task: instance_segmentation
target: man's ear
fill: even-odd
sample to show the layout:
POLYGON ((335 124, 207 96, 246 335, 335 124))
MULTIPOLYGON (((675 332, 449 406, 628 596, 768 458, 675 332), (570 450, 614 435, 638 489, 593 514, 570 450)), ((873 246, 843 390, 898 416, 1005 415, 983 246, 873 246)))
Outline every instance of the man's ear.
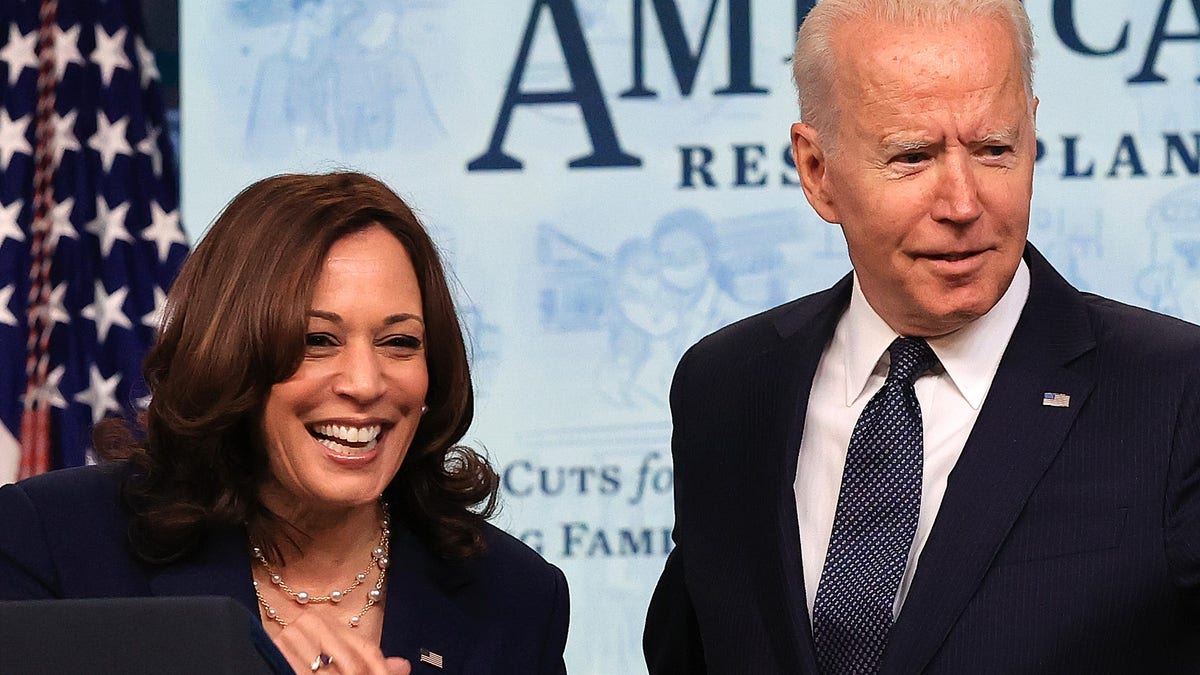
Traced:
POLYGON ((801 183, 802 188, 809 203, 821 218, 830 223, 840 223, 835 203, 827 185, 827 168, 825 151, 818 137, 817 131, 810 123, 796 122, 791 127, 791 139, 793 158, 801 183))

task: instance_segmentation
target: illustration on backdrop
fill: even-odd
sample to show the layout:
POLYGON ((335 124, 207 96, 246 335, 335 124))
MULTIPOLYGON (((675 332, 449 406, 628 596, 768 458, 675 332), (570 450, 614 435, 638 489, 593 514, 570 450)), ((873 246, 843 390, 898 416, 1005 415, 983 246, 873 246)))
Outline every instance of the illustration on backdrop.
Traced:
POLYGON ((630 408, 664 405, 675 366, 686 349, 708 333, 737 320, 790 299, 789 281, 801 271, 784 249, 803 242, 794 211, 776 211, 718 221, 695 209, 679 209, 661 216, 648 235, 626 238, 608 255, 546 223, 539 228, 537 260, 543 274, 538 308, 540 323, 547 332, 604 332, 608 349, 596 368, 595 386, 612 404, 630 408))
MULTIPOLYGON (((246 130, 247 151, 262 156, 281 156, 310 145, 333 141, 343 155, 392 149, 417 150, 426 148, 448 136, 435 107, 409 34, 403 32, 405 8, 399 0, 237 0, 231 6, 232 20, 249 35, 265 30, 260 43, 280 46, 258 59, 246 130)), ((441 6, 441 0, 418 3, 424 8, 441 6)))
POLYGON ((1071 284, 1082 289, 1096 289, 1098 280, 1102 282, 1106 266, 1112 263, 1104 259, 1104 213, 1099 209, 1056 207, 1035 207, 1031 208, 1028 239, 1041 253, 1054 263, 1056 270, 1071 284))
POLYGON ((1149 308, 1176 316, 1195 323, 1200 323, 1200 194, 1194 186, 1186 186, 1168 194, 1152 206, 1146 218, 1150 252, 1150 264, 1137 276, 1136 291, 1143 304, 1149 308))

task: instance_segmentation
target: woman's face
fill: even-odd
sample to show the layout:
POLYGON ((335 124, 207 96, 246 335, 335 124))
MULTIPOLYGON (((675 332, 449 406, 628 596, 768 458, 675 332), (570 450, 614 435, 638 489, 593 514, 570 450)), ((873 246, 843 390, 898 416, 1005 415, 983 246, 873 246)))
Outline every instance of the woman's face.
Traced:
POLYGON ((277 499, 291 504, 272 504, 272 508, 316 510, 353 507, 374 502, 398 472, 420 420, 428 386, 422 301, 414 268, 404 246, 384 228, 377 225, 335 241, 325 259, 308 312, 304 362, 288 379, 273 386, 266 401, 262 423, 271 477, 263 496, 270 501, 277 499))

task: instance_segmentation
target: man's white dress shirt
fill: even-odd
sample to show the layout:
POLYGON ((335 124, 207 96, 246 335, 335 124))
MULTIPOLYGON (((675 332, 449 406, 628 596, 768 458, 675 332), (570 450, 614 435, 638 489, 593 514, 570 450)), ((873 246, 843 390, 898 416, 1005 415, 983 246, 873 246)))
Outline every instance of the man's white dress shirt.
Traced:
MULTIPOLYGON (((844 464, 853 428, 866 404, 885 382, 890 359, 886 349, 898 335, 869 305, 855 275, 850 303, 819 361, 810 394, 794 486, 802 550, 802 560, 808 610, 811 615, 833 527, 844 464)), ((893 610, 898 615, 912 581, 919 557, 936 517, 950 473, 963 450, 1027 298, 1030 284, 1028 267, 1023 259, 1007 291, 989 312, 949 335, 927 339, 941 366, 917 379, 914 386, 921 410, 924 436, 924 460, 919 521, 893 610)))

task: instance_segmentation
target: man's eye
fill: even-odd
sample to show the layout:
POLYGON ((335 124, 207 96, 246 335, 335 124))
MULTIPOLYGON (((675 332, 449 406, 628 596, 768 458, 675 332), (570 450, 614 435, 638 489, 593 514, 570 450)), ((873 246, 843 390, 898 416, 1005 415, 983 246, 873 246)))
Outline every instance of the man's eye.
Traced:
POLYGON ((323 333, 309 333, 305 335, 305 343, 306 347, 330 347, 335 345, 335 341, 329 334, 323 333))
POLYGON ((897 156, 894 161, 904 164, 918 164, 925 160, 928 156, 924 153, 908 153, 897 156))
POLYGON ((991 157, 1001 157, 1011 152, 1011 147, 1006 145, 991 145, 984 148, 984 155, 991 157))

